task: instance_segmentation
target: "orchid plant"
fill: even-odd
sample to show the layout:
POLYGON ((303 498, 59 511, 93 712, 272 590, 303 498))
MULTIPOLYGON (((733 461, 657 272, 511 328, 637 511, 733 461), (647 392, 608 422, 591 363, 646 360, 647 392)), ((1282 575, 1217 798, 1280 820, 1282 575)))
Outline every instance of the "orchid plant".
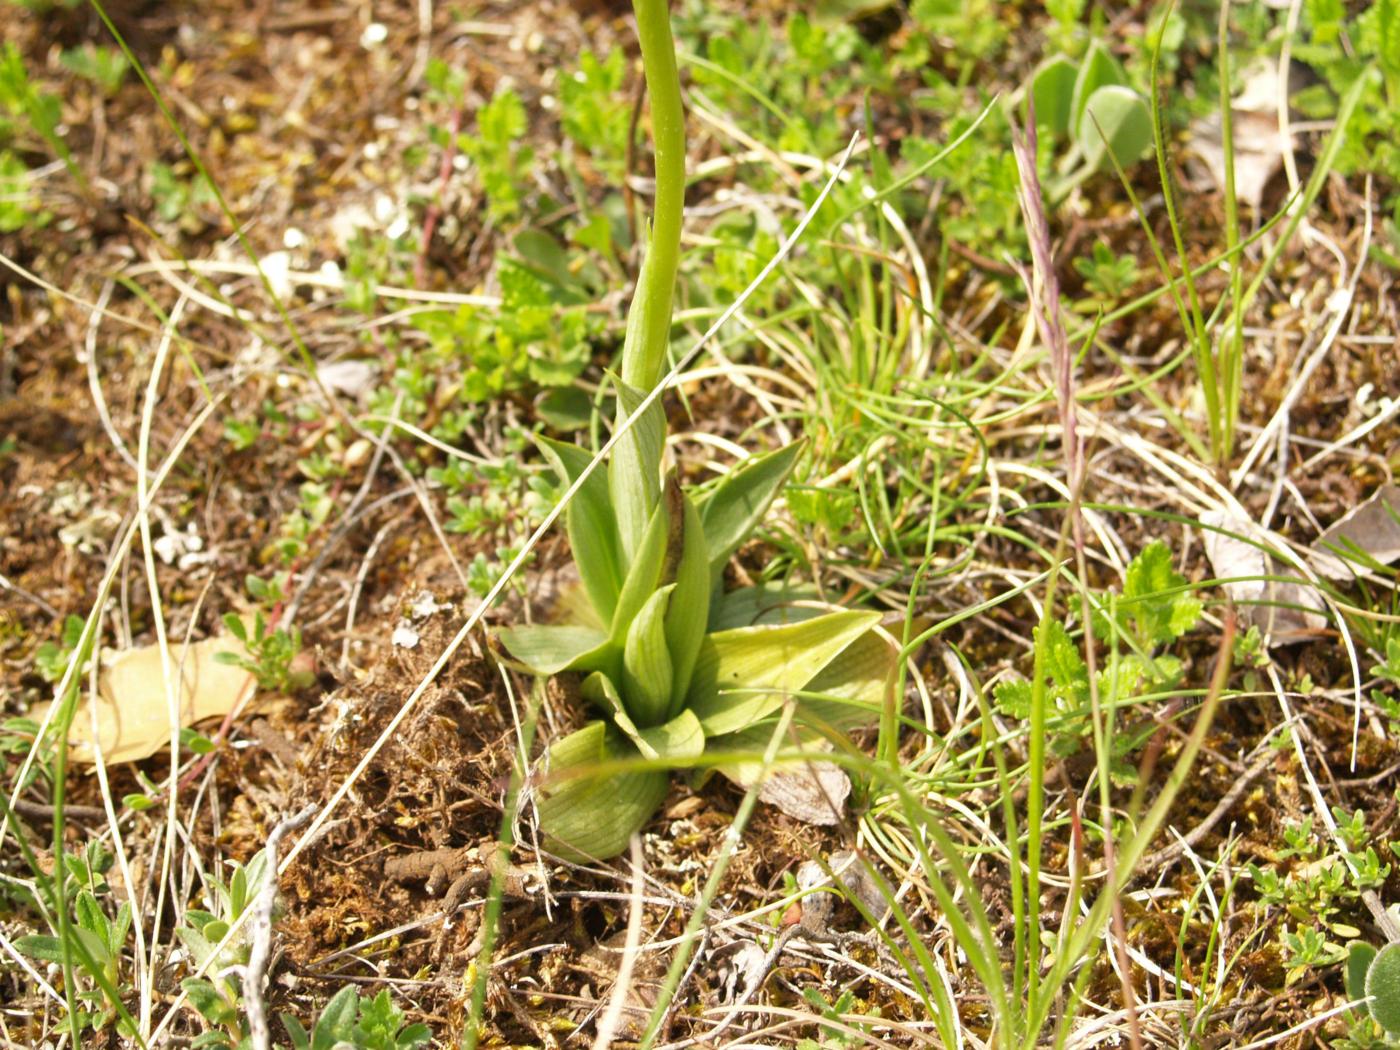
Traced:
MULTIPOLYGON (((675 54, 665 0, 633 0, 652 117, 656 186, 653 222, 628 319, 619 375, 609 375, 617 395, 618 440, 606 474, 590 473, 566 510, 566 528, 584 594, 572 623, 515 626, 500 632, 500 641, 515 660, 537 675, 582 674, 582 694, 602 716, 552 745, 537 807, 547 846, 565 857, 604 859, 617 855, 658 808, 668 789, 670 767, 713 767, 744 783, 763 771, 741 754, 761 750, 783 705, 800 699, 810 741, 819 735, 814 726, 844 728, 879 714, 895 650, 871 630, 881 618, 877 612, 785 610, 783 623, 756 622, 738 611, 756 605, 753 591, 723 592, 723 570, 728 560, 759 524, 802 453, 801 443, 749 458, 704 493, 688 491, 662 468, 666 421, 658 400, 641 409, 666 364, 679 253, 685 182, 685 129, 675 54)), ((540 437, 541 450, 560 477, 574 484, 594 458, 584 448, 540 437)))

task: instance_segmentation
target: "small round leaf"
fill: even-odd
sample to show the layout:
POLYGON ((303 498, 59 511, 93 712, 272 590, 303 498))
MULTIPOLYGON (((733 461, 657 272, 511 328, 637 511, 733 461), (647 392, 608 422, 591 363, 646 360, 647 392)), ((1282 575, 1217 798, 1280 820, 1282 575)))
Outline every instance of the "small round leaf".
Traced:
POLYGON ((1106 86, 1097 90, 1088 101, 1077 129, 1078 144, 1088 166, 1095 171, 1109 166, 1108 159, 1112 155, 1119 167, 1125 168, 1135 162, 1153 141, 1152 113, 1141 95, 1129 88, 1118 86, 1106 86))
MULTIPOLYGON (((1373 945, 1360 941, 1353 941, 1348 946, 1345 975, 1345 988, 1348 999, 1355 1001, 1366 999, 1365 983, 1367 973, 1378 952, 1373 945)), ((1369 1006, 1363 1003, 1360 1009, 1369 1013, 1369 1006)))
POLYGON ((1049 130, 1052 135, 1062 138, 1068 134, 1071 124, 1073 96, 1078 70, 1074 63, 1065 55, 1058 54, 1043 61, 1037 68, 1031 79, 1030 90, 1037 127, 1049 130))

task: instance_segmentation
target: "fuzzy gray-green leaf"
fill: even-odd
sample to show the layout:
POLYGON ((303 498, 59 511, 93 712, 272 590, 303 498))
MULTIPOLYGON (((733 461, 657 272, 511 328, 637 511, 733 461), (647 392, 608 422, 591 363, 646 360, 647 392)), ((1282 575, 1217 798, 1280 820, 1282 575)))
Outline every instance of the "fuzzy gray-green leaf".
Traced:
POLYGON ((1390 943, 1380 950, 1368 968, 1365 983, 1365 993, 1372 998, 1369 1006, 1372 1016, 1390 1036, 1400 1035, 1400 943, 1390 943))
POLYGON ((724 478, 704 503, 701 514, 713 578, 717 579, 729 557, 749 536, 761 520, 790 473, 803 447, 802 441, 767 454, 751 458, 724 478))
POLYGON ((655 726, 665 721, 669 710, 673 677, 673 664, 666 640, 665 623, 666 612, 674 587, 669 585, 654 592, 629 627, 624 649, 622 687, 624 705, 637 726, 645 728, 655 726))
POLYGON ((664 771, 615 771, 590 774, 589 769, 605 762, 640 756, 624 736, 601 722, 594 722, 555 743, 550 749, 546 780, 540 791, 538 810, 546 848, 571 860, 608 859, 623 852, 631 835, 648 821, 665 797, 670 779, 664 771))
MULTIPOLYGON (((611 621, 625 574, 618 545, 617 526, 610 502, 607 478, 603 470, 595 470, 576 494, 566 510, 566 529, 580 578, 599 619, 605 624, 611 621)), ((541 436, 537 436, 538 443, 556 471, 569 484, 575 482, 593 458, 585 449, 541 436)))
MULTIPOLYGON (((1366 1000, 1366 975, 1378 952, 1375 946, 1362 941, 1349 942, 1345 970, 1345 988, 1348 999, 1355 1001, 1366 1000)), ((1370 1012, 1369 1004, 1363 1002, 1361 1008, 1368 1016, 1370 1012)))

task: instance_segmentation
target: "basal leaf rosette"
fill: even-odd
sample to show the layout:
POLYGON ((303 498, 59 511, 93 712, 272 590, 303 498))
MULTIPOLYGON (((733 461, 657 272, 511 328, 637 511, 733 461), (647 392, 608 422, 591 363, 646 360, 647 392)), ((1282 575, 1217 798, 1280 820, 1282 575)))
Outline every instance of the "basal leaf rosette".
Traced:
MULTIPOLYGON (((880 617, 874 612, 841 611, 815 615, 795 623, 710 629, 723 600, 721 585, 724 563, 752 532, 788 476, 802 447, 794 445, 747 461, 697 500, 683 490, 672 476, 663 484, 629 554, 614 501, 635 461, 615 460, 610 478, 590 474, 566 510, 566 527, 587 602, 578 623, 510 627, 499 634, 502 645, 521 666, 538 675, 582 674, 582 693, 600 717, 553 744, 546 758, 537 799, 547 848, 571 859, 605 859, 619 854, 665 798, 671 769, 707 764, 706 749, 745 751, 745 733, 774 715, 790 698, 809 694, 868 701, 873 670, 883 679, 893 662, 887 645, 882 657, 864 640, 880 617), (865 693, 857 698, 851 684, 859 681, 865 693)), ((593 457, 579 447, 541 438, 541 448, 561 477, 575 482, 593 457)), ((720 770, 741 780, 749 771, 720 762, 720 770)), ((622 504, 624 515, 637 503, 622 504)))

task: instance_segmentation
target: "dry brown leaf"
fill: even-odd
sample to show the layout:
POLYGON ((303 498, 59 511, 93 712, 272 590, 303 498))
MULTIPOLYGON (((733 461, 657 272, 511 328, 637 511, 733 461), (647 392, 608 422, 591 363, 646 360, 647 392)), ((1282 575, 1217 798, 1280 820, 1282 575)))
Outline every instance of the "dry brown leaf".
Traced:
MULTIPOLYGON (((120 651, 103 650, 99 672, 97 718, 97 733, 104 761, 109 764, 142 760, 170 747, 170 722, 162 659, 158 646, 152 645, 120 651)), ((230 636, 222 636, 188 645, 170 647, 170 658, 178 680, 176 685, 181 727, 190 727, 205 720, 224 717, 242 701, 252 701, 255 693, 254 677, 249 671, 214 660, 219 652, 245 653, 241 645, 230 636)), ((90 698, 85 695, 79 702, 70 733, 73 760, 92 764, 96 759, 90 698)))
POLYGON ((1326 530, 1311 547, 1318 555, 1315 561, 1318 571, 1333 579, 1351 580, 1361 566, 1353 567, 1344 554, 1354 547, 1376 561, 1387 564, 1400 559, 1400 485, 1388 484, 1383 486, 1369 499, 1348 513, 1326 530))
POLYGON ((775 806, 788 815, 809 824, 827 826, 839 824, 844 815, 846 802, 852 788, 849 778, 841 768, 829 762, 815 760, 801 765, 779 770, 771 774, 760 787, 759 799, 775 806))
MULTIPOLYGON (((1290 148, 1288 137, 1279 125, 1279 82, 1277 65, 1265 62, 1246 75, 1242 92, 1231 104, 1235 152, 1235 185, 1238 199, 1258 209, 1267 183, 1282 165, 1284 153, 1290 148)), ((1205 163, 1217 188, 1223 192, 1226 177, 1222 122, 1219 113, 1192 122, 1190 129, 1189 147, 1205 163)))
POLYGON ((1307 584, 1260 579, 1265 576, 1296 576, 1298 571, 1274 558, 1255 544, 1281 549, 1286 545, 1281 538, 1245 518, 1222 511, 1202 513, 1204 547, 1216 578, 1257 577, 1222 584, 1223 589, 1240 607, 1241 615, 1246 623, 1259 627, 1269 645, 1291 644, 1312 638, 1327 625, 1323 603, 1315 588, 1307 584))

